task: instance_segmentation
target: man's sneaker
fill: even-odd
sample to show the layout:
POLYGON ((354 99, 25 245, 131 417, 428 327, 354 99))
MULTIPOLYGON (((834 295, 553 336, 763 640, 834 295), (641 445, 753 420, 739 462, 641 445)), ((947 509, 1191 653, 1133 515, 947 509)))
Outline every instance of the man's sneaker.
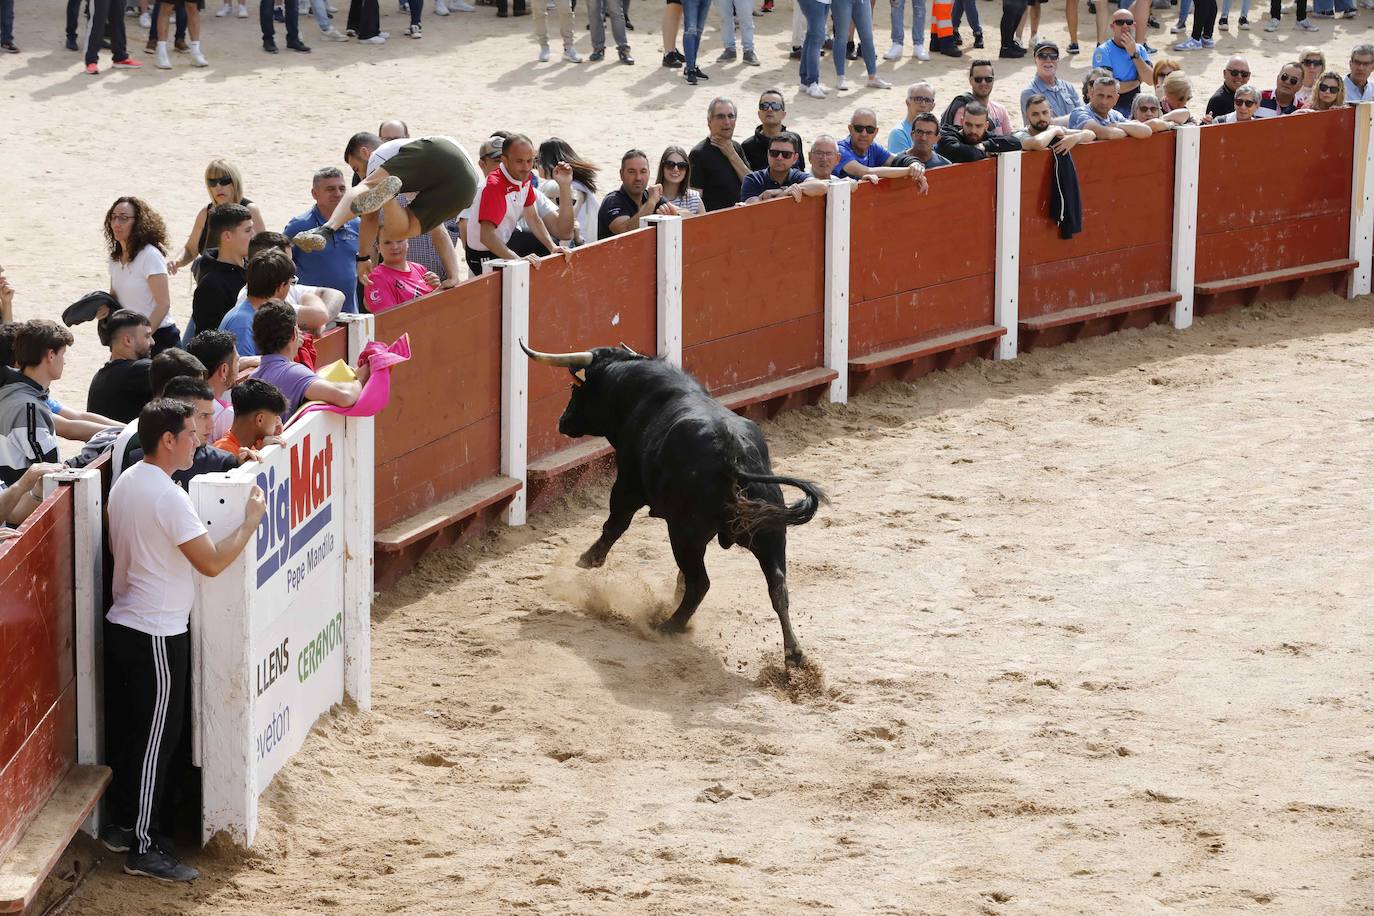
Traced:
POLYGON ((551 54, 549 45, 546 44, 542 44, 538 52, 537 61, 541 63, 549 62, 551 54))
POLYGON ((568 62, 573 63, 581 63, 582 59, 576 48, 570 45, 565 45, 563 52, 563 59, 568 62))
POLYGON ((281 6, 275 6, 273 10, 273 18, 276 23, 285 23, 285 17, 284 8, 281 6))
POLYGON ((1067 50, 1069 54, 1076 54, 1080 53, 1080 49, 1077 42, 1069 43, 1067 50))
POLYGON ((1025 49, 1017 45, 1013 45, 1009 47, 1004 47, 999 50, 999 58, 1008 59, 1015 59, 1024 57, 1026 53, 1025 49))
POLYGON ((392 199, 401 191, 402 183, 400 178, 390 174, 379 184, 358 194, 352 201, 350 209, 356 215, 361 215, 377 211, 386 203, 392 199))
POLYGON ((84 72, 88 75, 98 75, 99 71, 98 65, 94 63, 85 65, 84 72))
POLYGON ((976 31, 974 34, 974 38, 973 49, 984 49, 984 39, 982 31, 976 31))
POLYGON ((1201 41, 1197 39, 1189 38, 1180 42, 1173 46, 1173 50, 1180 51, 1187 51, 1200 50, 1203 46, 1201 41))
POLYGON ((1279 29, 1280 21, 1276 18, 1270 18, 1264 27, 1264 31, 1270 33, 1275 32, 1279 29))
POLYGON ((199 68, 209 67, 208 61, 198 47, 193 47, 190 52, 190 56, 193 66, 199 68))
POLYGON ((152 24, 150 12, 146 10, 139 15, 139 26, 145 29, 150 28, 152 24))
POLYGON ((444 0, 436 0, 436 1, 433 11, 435 15, 442 16, 446 16, 450 15, 450 11, 444 0))
POLYGON ((1202 47, 1205 49, 1211 49, 1215 48, 1215 39, 1208 37, 1204 37, 1201 41, 1202 47))
POLYGON ((1356 18, 1357 14, 1356 10, 1349 10, 1345 11, 1341 14, 1341 18, 1346 19, 1352 19, 1356 18))
POLYGON ((80 51, 76 38, 67 38, 65 46, 67 50, 74 51, 80 51))
MULTIPOLYGON (((298 39, 287 41, 287 47, 292 50, 302 53, 311 53, 311 48, 298 39)), ((418 32, 419 26, 414 27, 418 32)), ((420 37, 417 34, 412 37, 420 37)))
POLYGON ((697 71, 691 67, 684 70, 684 77, 686 82, 690 85, 697 85, 698 82, 697 77, 697 71))
POLYGON ((407 27, 403 34, 414 39, 418 39, 422 38, 422 28, 420 24, 412 24, 407 27))
MULTIPOLYGON (((139 61, 130 57, 127 57, 113 62, 114 69, 139 69, 144 65, 139 61)), ((90 71, 88 66, 88 73, 90 71)))
POLYGON ((826 90, 818 82, 807 85, 804 89, 805 94, 813 98, 821 99, 826 97, 826 90))
POLYGON ((1301 19, 1296 24, 1296 28, 1305 31, 1312 32, 1319 31, 1319 27, 1314 23, 1307 19, 1301 19))
POLYGON ((737 53, 735 48, 731 47, 723 50, 716 60, 717 63, 722 63, 733 62, 737 60, 737 53))
POLYGON ((685 59, 678 51, 675 50, 664 53, 662 60, 662 67, 674 68, 681 67, 685 59))
POLYGON ((313 252, 323 250, 332 240, 334 236, 334 230, 326 226, 321 226, 316 228, 298 233, 291 239, 292 243, 303 252, 313 252))
POLYGON ((877 75, 869 76, 866 84, 868 88, 877 89, 891 89, 891 84, 877 75))
POLYGON ((750 66, 760 66, 760 62, 754 50, 745 50, 742 57, 743 63, 750 66))
POLYGON ((278 47, 273 39, 268 38, 263 40, 263 50, 268 53, 275 54, 279 53, 278 47))
POLYGON ((913 57, 918 60, 927 61, 931 58, 925 44, 921 43, 922 44, 916 44, 913 51, 913 57))
POLYGON ((618 58, 621 64, 626 65, 633 65, 635 62, 635 58, 631 55, 629 46, 627 46, 617 48, 618 58))
POLYGON ((703 81, 709 81, 710 77, 702 70, 699 67, 695 69, 694 74, 697 79, 703 81))
POLYGON ((126 874, 150 877, 168 883, 183 883, 192 881, 200 877, 197 870, 180 862, 154 845, 148 852, 138 855, 131 851, 125 863, 124 870, 126 874))
POLYGON ((1218 28, 1223 31, 1229 31, 1229 25, 1227 17, 1221 17, 1217 24, 1218 28))
POLYGON ((329 30, 322 33, 323 38, 330 41, 341 42, 345 42, 349 40, 347 36, 336 29, 331 27, 329 30))
POLYGON ((1239 18, 1238 27, 1241 30, 1250 30, 1250 23, 1247 17, 1243 16, 1239 18))
POLYGON ((898 60, 902 57, 903 51, 903 45, 900 43, 893 43, 888 51, 884 55, 884 59, 890 61, 898 60))
POLYGON ((110 823, 102 827, 99 834, 99 840, 110 852, 123 853, 129 851, 134 839, 134 833, 132 828, 126 828, 110 823))
POLYGON ((214 14, 218 18, 223 18, 230 15, 233 9, 232 4, 226 3, 214 14))
POLYGON ((364 44, 377 45, 386 44, 387 39, 380 34, 379 34, 367 39, 362 39, 358 42, 364 44))
POLYGON ((237 7, 237 18, 242 19, 247 19, 249 16, 246 3, 240 2, 237 7))
MULTIPOLYGON (((801 55, 801 48, 798 46, 792 46, 789 55, 789 59, 796 60, 800 59, 801 55)), ((803 91, 805 91, 807 87, 803 86, 803 91)))

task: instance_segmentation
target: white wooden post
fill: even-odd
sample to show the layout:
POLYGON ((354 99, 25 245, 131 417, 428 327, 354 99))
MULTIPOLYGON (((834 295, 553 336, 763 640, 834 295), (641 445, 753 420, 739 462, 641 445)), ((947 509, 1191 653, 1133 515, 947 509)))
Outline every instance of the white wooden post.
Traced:
POLYGON ((505 476, 518 480, 523 486, 512 498, 504 513, 506 524, 525 525, 527 502, 528 374, 528 360, 518 344, 523 339, 528 346, 529 326, 529 262, 523 259, 491 262, 502 271, 502 348, 501 443, 500 472, 505 476))
POLYGON ((1007 331, 997 342, 994 359, 1013 359, 1018 353, 1019 309, 1019 266, 1021 183, 1021 152, 999 154, 996 158, 996 253, 994 322, 1007 331))
POLYGON ((1374 243, 1374 146, 1371 142, 1371 134, 1374 123, 1374 103, 1363 102, 1355 105, 1354 150, 1352 165, 1352 191, 1349 258, 1357 260, 1359 265, 1352 271, 1346 295, 1351 298, 1371 293, 1371 247, 1374 243))
POLYGON ((657 354, 670 364, 680 368, 682 364, 682 217, 653 215, 641 220, 654 225, 657 245, 657 354))
MULTIPOLYGON (((69 469, 45 476, 44 482, 45 499, 63 484, 72 488, 74 542, 73 547, 74 623, 76 698, 76 763, 87 765, 102 763, 104 759, 103 660, 103 507, 99 472, 91 469, 69 469)), ((93 837, 99 834, 101 808, 97 805, 81 828, 93 837)))
POLYGON ((1173 307, 1172 322, 1175 329, 1185 329, 1193 323, 1199 187, 1200 126, 1181 126, 1176 132, 1171 281, 1171 290, 1182 297, 1173 307))
POLYGON ((824 301, 825 315, 823 357, 825 366, 838 372, 838 377, 830 383, 828 398, 833 403, 848 403, 849 309, 851 222, 853 182, 846 179, 831 179, 827 188, 825 224, 825 286, 824 301))
MULTIPOLYGON (((375 419, 371 417, 346 417, 343 460, 345 487, 343 491, 344 543, 343 623, 344 631, 344 691, 363 711, 371 706, 370 613, 373 595, 374 527, 375 419)), ((340 316, 348 331, 348 358, 350 365, 357 366, 363 348, 375 337, 375 319, 372 315, 346 314, 340 316)))

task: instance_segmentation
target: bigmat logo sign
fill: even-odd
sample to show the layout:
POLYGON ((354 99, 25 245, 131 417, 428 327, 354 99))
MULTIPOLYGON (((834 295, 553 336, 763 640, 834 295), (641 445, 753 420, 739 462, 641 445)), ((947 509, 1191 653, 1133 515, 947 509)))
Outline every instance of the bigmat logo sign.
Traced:
POLYGON ((279 477, 277 467, 271 466, 257 475, 257 482, 266 496, 268 507, 257 531, 256 548, 256 585, 260 589, 282 570, 286 570, 288 593, 297 591, 317 566, 337 549, 333 532, 328 533, 316 544, 311 544, 320 533, 329 527, 334 515, 334 438, 326 432, 321 442, 310 434, 290 446, 290 473, 279 477))

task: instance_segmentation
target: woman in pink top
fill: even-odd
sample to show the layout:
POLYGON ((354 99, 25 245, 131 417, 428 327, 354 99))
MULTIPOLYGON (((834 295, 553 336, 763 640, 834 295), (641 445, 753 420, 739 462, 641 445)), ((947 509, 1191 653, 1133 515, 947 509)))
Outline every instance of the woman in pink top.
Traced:
POLYGON ((368 310, 375 314, 430 293, 439 286, 440 281, 437 275, 421 266, 407 261, 408 243, 405 238, 394 241, 379 241, 378 246, 383 262, 373 270, 368 279, 364 295, 368 310))

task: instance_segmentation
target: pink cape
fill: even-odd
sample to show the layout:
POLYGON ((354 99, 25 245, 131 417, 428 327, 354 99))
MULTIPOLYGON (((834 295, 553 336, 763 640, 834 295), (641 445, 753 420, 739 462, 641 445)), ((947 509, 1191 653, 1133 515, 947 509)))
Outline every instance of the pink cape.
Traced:
POLYGON ((408 332, 389 346, 374 340, 365 345, 360 356, 359 365, 366 363, 370 366, 370 375, 354 405, 345 408, 320 402, 310 402, 299 410, 292 419, 293 423, 315 411, 328 411, 351 417, 373 417, 388 405, 390 397, 390 367, 411 359, 411 353, 408 332))

